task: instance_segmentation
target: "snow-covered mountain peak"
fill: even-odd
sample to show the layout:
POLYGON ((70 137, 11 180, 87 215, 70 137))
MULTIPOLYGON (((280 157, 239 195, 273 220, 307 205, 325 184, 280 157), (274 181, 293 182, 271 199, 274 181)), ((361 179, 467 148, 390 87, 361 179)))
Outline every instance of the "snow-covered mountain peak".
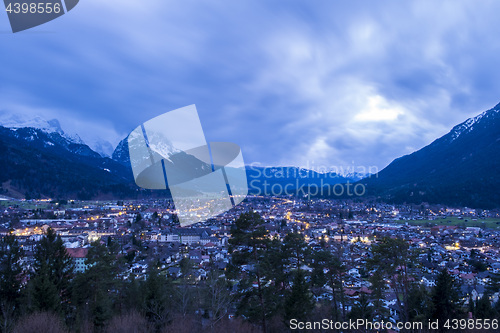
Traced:
POLYGON ((65 132, 62 129, 58 120, 54 119, 48 121, 43 118, 39 116, 32 117, 25 115, 20 114, 16 114, 0 113, 0 125, 9 128, 15 129, 20 128, 24 128, 28 127, 40 129, 46 132, 51 133, 56 132, 62 134, 65 132))
POLYGON ((454 127, 451 131, 451 138, 450 142, 456 140, 460 136, 465 133, 469 132, 475 125, 483 119, 500 115, 500 103, 493 108, 482 113, 474 117, 468 119, 462 123, 454 127))
POLYGON ((59 121, 56 119, 47 120, 41 116, 31 116, 23 114, 14 114, 0 111, 0 126, 1 126, 15 130, 22 128, 33 128, 41 130, 48 134, 57 133, 70 142, 80 144, 87 144, 90 148, 104 157, 110 157, 114 149, 111 143, 98 137, 92 136, 86 137, 84 141, 78 134, 65 132, 62 128, 59 121))
POLYGON ((0 125, 5 127, 10 128, 15 130, 21 128, 35 128, 43 131, 47 133, 58 133, 63 137, 74 143, 83 144, 83 142, 80 137, 76 134, 69 134, 64 132, 58 120, 56 119, 47 120, 40 116, 31 116, 23 114, 15 114, 3 112, 4 113, 0 113, 0 125))

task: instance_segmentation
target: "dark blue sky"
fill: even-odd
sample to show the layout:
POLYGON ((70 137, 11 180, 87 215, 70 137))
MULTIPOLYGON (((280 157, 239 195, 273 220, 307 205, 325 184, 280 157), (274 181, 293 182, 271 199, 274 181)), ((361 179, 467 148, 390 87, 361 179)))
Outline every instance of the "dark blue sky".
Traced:
POLYGON ((78 133, 85 139, 96 135, 115 144, 139 124, 164 112, 196 103, 208 141, 233 141, 241 145, 246 163, 336 168, 356 166, 359 171, 370 166, 384 167, 393 159, 418 149, 449 131, 452 126, 493 106, 500 102, 500 46, 499 1, 358 1, 352 2, 324 0, 248 1, 82 0, 74 10, 58 19, 36 28, 16 34, 11 34, 5 11, 0 13, 0 110, 59 119, 64 129, 78 133))

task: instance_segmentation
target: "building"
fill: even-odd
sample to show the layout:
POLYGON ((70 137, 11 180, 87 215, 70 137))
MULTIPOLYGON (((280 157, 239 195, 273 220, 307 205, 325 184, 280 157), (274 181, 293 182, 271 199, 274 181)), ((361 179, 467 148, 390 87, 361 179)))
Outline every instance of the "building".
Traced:
POLYGON ((156 237, 159 242, 174 242, 191 245, 196 243, 205 244, 210 242, 210 238, 209 229, 201 228, 177 228, 165 234, 161 234, 156 237))
POLYGON ((86 262, 86 258, 88 253, 88 249, 86 248, 67 248, 66 250, 69 255, 73 260, 75 267, 75 271, 78 272, 84 272, 87 268, 86 262))

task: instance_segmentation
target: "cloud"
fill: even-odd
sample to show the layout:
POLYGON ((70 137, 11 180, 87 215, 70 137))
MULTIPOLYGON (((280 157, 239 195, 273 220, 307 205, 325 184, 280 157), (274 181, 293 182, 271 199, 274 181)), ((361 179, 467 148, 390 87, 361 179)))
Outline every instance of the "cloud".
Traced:
MULTIPOLYGON (((32 109, 59 117, 63 126, 71 126, 90 135, 104 135, 115 143, 139 124, 169 110, 196 103, 208 141, 228 141, 240 144, 246 161, 267 164, 320 165, 375 165, 381 169, 395 158, 420 148, 447 132, 452 126, 498 103, 500 68, 496 65, 500 42, 496 36, 496 17, 500 4, 488 0, 480 6, 471 1, 445 1, 438 3, 423 1, 387 1, 382 4, 362 0, 355 5, 328 1, 265 1, 210 2, 153 0, 146 3, 122 0, 99 1, 89 0, 81 3, 70 13, 32 31, 18 34, 1 34, 2 49, 0 60, 5 64, 0 71, 0 108, 15 111, 32 109)), ((0 17, 1 28, 5 29, 6 17, 0 17)))
POLYGON ((392 121, 396 120, 398 116, 402 115, 406 112, 402 108, 396 105, 390 105, 382 96, 378 95, 368 97, 367 106, 359 113, 354 117, 354 120, 363 122, 370 121, 392 121))

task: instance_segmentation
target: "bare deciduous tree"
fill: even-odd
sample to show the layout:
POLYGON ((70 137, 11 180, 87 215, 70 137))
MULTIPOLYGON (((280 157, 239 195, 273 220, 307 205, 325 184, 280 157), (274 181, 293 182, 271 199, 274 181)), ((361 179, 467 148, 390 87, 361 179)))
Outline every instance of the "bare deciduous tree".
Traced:
POLYGON ((112 333, 145 333, 150 332, 147 320, 141 315, 136 311, 131 311, 131 312, 118 316, 113 317, 110 322, 105 332, 112 333))
POLYGON ((17 323, 13 330, 13 333, 27 333, 31 332, 46 333, 67 333, 68 331, 62 321, 61 318, 54 314, 49 312, 38 312, 32 314, 25 317, 20 318, 17 323))

